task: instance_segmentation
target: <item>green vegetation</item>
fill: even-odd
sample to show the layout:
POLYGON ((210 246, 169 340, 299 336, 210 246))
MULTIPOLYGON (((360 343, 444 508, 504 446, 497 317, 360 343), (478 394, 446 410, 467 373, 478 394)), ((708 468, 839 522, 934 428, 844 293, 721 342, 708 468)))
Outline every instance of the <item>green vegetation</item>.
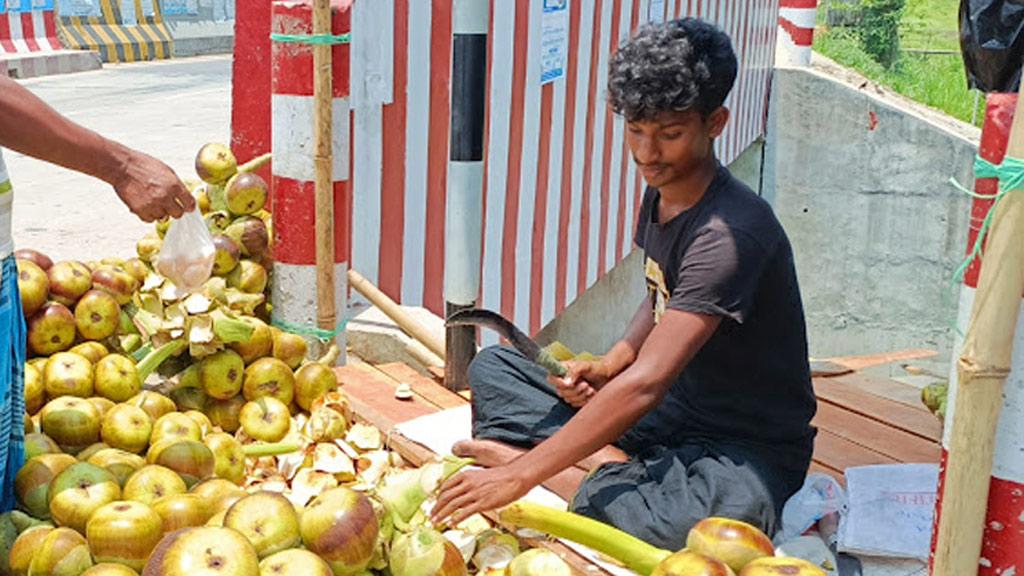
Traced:
MULTIPOLYGON (((958 30, 958 0, 906 0, 906 6, 900 23, 898 48, 888 69, 878 61, 885 60, 884 50, 874 49, 872 55, 864 47, 864 34, 856 27, 827 29, 823 19, 815 38, 815 50, 883 85, 911 99, 942 111, 965 122, 971 122, 975 115, 976 92, 967 88, 965 71, 959 51, 958 30)), ((983 115, 983 99, 979 102, 976 123, 980 123, 983 115)), ((882 3, 875 0, 871 3, 875 5, 882 3)))

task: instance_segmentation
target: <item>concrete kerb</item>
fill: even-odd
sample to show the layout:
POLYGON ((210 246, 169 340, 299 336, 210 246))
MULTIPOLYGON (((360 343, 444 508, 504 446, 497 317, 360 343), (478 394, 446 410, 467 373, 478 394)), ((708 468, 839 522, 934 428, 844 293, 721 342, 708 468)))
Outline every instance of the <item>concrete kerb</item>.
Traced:
POLYGON ((0 55, 0 73, 16 79, 24 79, 50 75, 90 71, 101 69, 102 61, 96 52, 84 50, 60 50, 50 52, 10 55, 0 55))

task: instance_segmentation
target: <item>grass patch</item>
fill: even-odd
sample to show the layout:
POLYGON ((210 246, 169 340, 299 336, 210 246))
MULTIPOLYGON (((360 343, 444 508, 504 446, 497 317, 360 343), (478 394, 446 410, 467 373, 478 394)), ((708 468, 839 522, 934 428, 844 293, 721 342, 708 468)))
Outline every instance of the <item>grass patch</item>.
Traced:
POLYGON ((958 29, 958 18, 959 0, 908 0, 902 23, 901 40, 904 48, 934 50, 959 50, 958 29))
MULTIPOLYGON (((865 52, 857 39, 853 29, 820 27, 815 35, 814 48, 824 55, 909 98, 939 110, 968 123, 975 117, 975 91, 967 89, 966 76, 959 50, 958 31, 958 0, 908 0, 901 27, 901 53, 896 63, 887 70, 865 52), (948 51, 951 54, 921 54, 917 50, 948 51)), ((984 99, 980 98, 975 124, 980 124, 983 118, 984 99)))

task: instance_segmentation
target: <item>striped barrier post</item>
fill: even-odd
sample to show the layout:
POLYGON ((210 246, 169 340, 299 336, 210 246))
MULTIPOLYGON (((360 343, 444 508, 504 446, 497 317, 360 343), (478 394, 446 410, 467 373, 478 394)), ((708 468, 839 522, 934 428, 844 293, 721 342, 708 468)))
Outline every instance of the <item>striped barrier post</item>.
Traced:
MULTIPOLYGON (((272 288, 273 320, 277 325, 315 328, 317 324, 317 284, 314 187, 315 173, 313 153, 314 147, 313 49, 308 43, 273 41, 272 46, 271 145, 273 156, 273 169, 274 264, 272 288)), ((346 276, 349 250, 349 45, 335 45, 332 51, 333 97, 333 171, 335 256, 335 302, 339 318, 346 312, 347 292, 346 276)), ((308 0, 275 0, 272 7, 271 31, 276 34, 295 36, 312 35, 312 2, 308 0)), ((331 0, 332 35, 349 33, 351 1, 331 0)), ((344 334, 339 334, 336 341, 343 354, 345 349, 344 334)))
POLYGON ((174 41, 164 21, 159 0, 84 0, 68 5, 74 10, 60 13, 60 27, 69 47, 78 50, 91 50, 99 53, 103 61, 108 63, 146 61, 156 59, 168 59, 172 57, 174 41))
POLYGON ((816 20, 818 0, 780 0, 778 27, 778 57, 781 63, 805 67, 810 65, 814 31, 816 20))
MULTIPOLYGON (((475 306, 481 283, 481 257, 483 210, 483 148, 487 63, 487 36, 489 17, 488 0, 455 0, 453 8, 451 131, 446 223, 445 260, 445 287, 446 315, 475 306)), ((468 388, 467 369, 476 352, 476 331, 471 326, 447 328, 445 383, 448 388, 458 390, 468 388)))
MULTIPOLYGON (((232 82, 231 125, 231 149, 238 158, 247 159, 266 153, 271 146, 271 44, 268 31, 271 27, 271 4, 267 2, 243 2, 238 4, 235 25, 234 55, 232 65, 232 82)), ((268 182, 272 179, 269 166, 258 173, 268 182)))
MULTIPOLYGON (((980 548, 980 557, 977 574, 981 576, 1003 576, 1024 571, 1024 341, 1024 330, 1018 319, 1012 369, 1004 384, 1002 409, 999 417, 984 532, 980 548)), ((956 399, 958 373, 956 367, 971 314, 983 260, 975 259, 966 271, 960 295, 957 326, 958 332, 954 348, 943 441, 942 460, 933 534, 931 562, 934 571, 939 521, 942 511, 942 500, 956 399)), ((978 155, 994 164, 1001 164, 1006 153, 1013 116, 1017 101, 1017 94, 990 94, 987 98, 986 113, 978 155)), ((991 200, 975 198, 972 203, 967 248, 969 254, 973 248, 982 223, 992 204, 991 200)), ((977 178, 974 192, 988 197, 998 191, 998 181, 993 178, 977 178)), ((969 542, 959 539, 954 546, 977 546, 978 542, 969 542)))
POLYGON ((53 0, 36 1, 30 0, 21 0, 20 5, 16 7, 5 1, 0 0, 0 55, 24 54, 55 51, 63 49, 57 34, 56 23, 53 0))

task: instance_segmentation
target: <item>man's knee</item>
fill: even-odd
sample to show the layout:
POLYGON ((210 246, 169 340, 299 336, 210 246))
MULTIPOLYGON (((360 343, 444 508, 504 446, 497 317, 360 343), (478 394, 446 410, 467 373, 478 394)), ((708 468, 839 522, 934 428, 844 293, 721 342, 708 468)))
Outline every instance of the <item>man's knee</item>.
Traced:
POLYGON ((480 351, 469 365, 467 374, 471 390, 501 380, 502 373, 507 371, 507 355, 512 351, 500 345, 493 345, 480 351))

